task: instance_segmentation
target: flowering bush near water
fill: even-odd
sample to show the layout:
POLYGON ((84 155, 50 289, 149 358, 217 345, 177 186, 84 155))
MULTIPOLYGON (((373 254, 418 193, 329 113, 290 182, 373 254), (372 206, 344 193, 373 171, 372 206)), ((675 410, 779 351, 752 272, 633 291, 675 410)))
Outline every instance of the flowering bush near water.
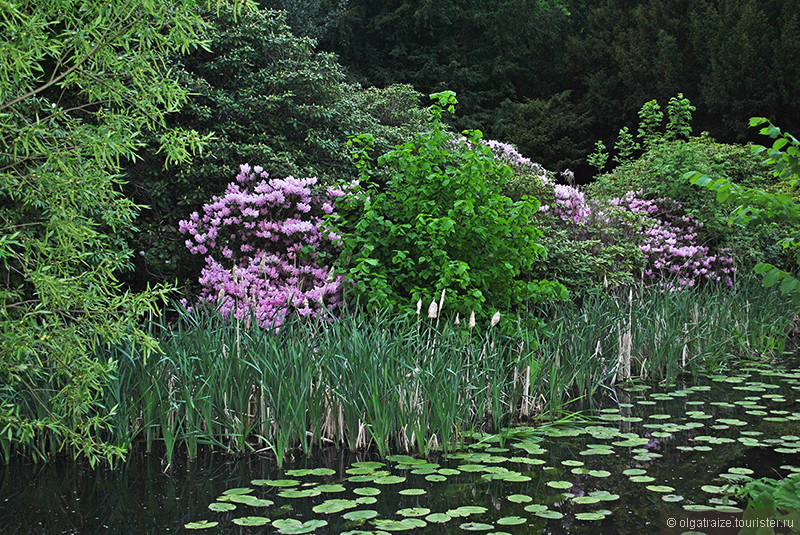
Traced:
POLYGON ((252 313, 262 326, 281 322, 291 311, 304 316, 312 314, 323 306, 333 309, 341 305, 342 276, 336 276, 326 267, 325 256, 337 252, 338 234, 327 229, 322 217, 334 212, 334 200, 346 195, 342 188, 328 188, 323 192, 313 192, 317 178, 299 178, 271 179, 261 167, 243 164, 234 183, 229 184, 225 193, 204 206, 202 216, 196 211, 186 220, 180 222, 180 231, 189 236, 185 243, 192 253, 208 255, 200 279, 202 290, 199 301, 219 305, 223 317, 230 315, 240 319, 252 313))
MULTIPOLYGON (((335 275, 331 267, 340 250, 339 235, 326 224, 325 217, 336 213, 336 201, 345 197, 347 188, 318 188, 316 178, 271 179, 265 170, 244 163, 234 183, 229 184, 225 194, 204 206, 202 215, 196 212, 180 224, 181 232, 188 235, 186 244, 192 253, 207 255, 200 282, 203 287, 199 301, 219 306, 221 314, 241 319, 252 313, 262 326, 280 324, 288 314, 311 315, 323 308, 334 309, 343 305, 343 274, 335 275)), ((542 218, 569 231, 575 240, 600 238, 600 248, 608 246, 602 238, 610 226, 636 247, 644 264, 639 275, 644 281, 668 290, 692 287, 704 280, 733 284, 734 261, 723 253, 713 254, 707 246, 698 243, 703 223, 683 213, 680 203, 669 199, 643 199, 640 192, 628 192, 624 197, 607 200, 587 199, 582 191, 570 185, 556 184, 542 167, 524 157, 511 145, 493 140, 481 140, 497 161, 511 168, 513 175, 503 186, 509 196, 516 197, 532 194, 543 201, 534 220, 542 218)))

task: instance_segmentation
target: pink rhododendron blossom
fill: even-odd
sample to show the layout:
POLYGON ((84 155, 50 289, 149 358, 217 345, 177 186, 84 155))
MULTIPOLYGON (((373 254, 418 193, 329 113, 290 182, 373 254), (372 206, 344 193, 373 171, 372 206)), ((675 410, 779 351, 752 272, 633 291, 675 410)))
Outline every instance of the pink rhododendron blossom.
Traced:
POLYGON ((180 232, 189 236, 185 243, 192 253, 207 255, 200 279, 202 287, 200 301, 217 305, 223 316, 241 319, 253 314, 262 326, 280 325, 288 314, 315 315, 324 307, 331 309, 342 305, 342 275, 331 275, 331 268, 320 261, 324 253, 336 253, 340 237, 328 229, 322 217, 335 212, 334 199, 344 196, 349 188, 328 188, 326 192, 315 191, 317 178, 298 178, 270 179, 260 166, 242 164, 235 182, 229 183, 223 196, 215 197, 198 212, 179 224, 180 232))

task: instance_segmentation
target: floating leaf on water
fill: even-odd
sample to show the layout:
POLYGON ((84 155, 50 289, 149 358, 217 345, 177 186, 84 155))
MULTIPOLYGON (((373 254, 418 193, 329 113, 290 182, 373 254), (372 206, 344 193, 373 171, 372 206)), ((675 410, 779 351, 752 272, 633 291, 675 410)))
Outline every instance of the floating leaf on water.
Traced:
POLYGON ((719 512, 730 513, 741 513, 744 511, 741 508, 729 505, 718 505, 713 509, 719 512))
POLYGON ((194 530, 203 529, 207 529, 215 527, 219 524, 217 521, 200 520, 202 521, 197 521, 188 523, 184 525, 185 528, 194 530))
POLYGON ((242 526, 261 526, 265 525, 270 522, 269 518, 258 516, 247 516, 233 519, 233 523, 242 526))
POLYGON ((549 519, 559 519, 563 518, 563 514, 557 511, 551 510, 541 510, 543 511, 538 511, 533 514, 539 517, 549 519))
POLYGON ((577 467, 584 466, 585 463, 581 461, 573 460, 564 460, 560 463, 566 466, 572 466, 577 467))
POLYGON ((532 465, 541 465, 546 463, 546 461, 542 459, 538 458, 514 457, 510 459, 511 462, 532 465))
POLYGON ((495 522, 499 525, 503 525, 506 526, 523 524, 528 521, 525 518, 517 516, 508 516, 500 518, 495 522))
POLYGON ((583 475, 588 474, 590 470, 586 468, 582 467, 578 467, 571 470, 571 473, 578 475, 583 475))
POLYGON ((371 505, 376 503, 377 499, 373 496, 361 496, 355 500, 356 504, 361 505, 371 505))
POLYGON ((607 491, 603 490, 596 491, 590 492, 589 496, 595 497, 602 501, 614 501, 619 499, 621 495, 617 494, 611 493, 607 491))
POLYGON ((466 531, 486 531, 494 529, 494 525, 490 524, 474 522, 468 523, 462 523, 459 527, 466 531))
POLYGON ((649 416, 650 419, 659 420, 663 420, 672 418, 673 417, 669 414, 653 414, 649 416))
POLYGON ((281 535, 294 535, 305 534, 314 532, 318 528, 326 526, 329 522, 319 519, 315 519, 304 522, 302 522, 296 519, 280 519, 272 521, 272 526, 278 530, 281 535))
POLYGON ((474 514, 482 514, 487 511, 487 507, 477 506, 463 506, 453 509, 447 511, 446 514, 451 517, 463 517, 468 516, 474 514))
POLYGON ((647 485, 645 488, 653 492, 662 493, 669 493, 674 492, 675 488, 665 485, 647 485))
POLYGON ((481 472, 486 470, 487 466, 480 464, 464 464, 458 466, 458 469, 463 472, 481 472))
POLYGON ((330 493, 334 493, 343 492, 346 490, 344 486, 337 484, 324 484, 319 486, 315 488, 321 492, 330 493))
POLYGON ((572 499, 573 503, 585 505, 588 504, 593 504, 597 503, 601 501, 599 497, 593 496, 579 496, 581 497, 576 497, 572 499))
POLYGON ((432 482, 439 482, 446 481, 447 477, 439 474, 432 474, 425 476, 425 480, 432 482))
POLYGON ((583 512, 581 513, 577 513, 575 516, 576 519, 584 521, 594 521, 603 520, 606 515, 598 512, 583 512))
POLYGON ((261 486, 282 487, 293 487, 301 485, 301 481, 293 479, 279 479, 277 480, 255 480, 251 481, 252 484, 261 486))
POLYGON ((431 513, 430 509, 422 507, 415 507, 413 508, 404 508, 397 511, 396 513, 401 516, 408 517, 418 517, 425 516, 431 513))
POLYGON ((586 473, 591 476, 593 477, 604 478, 608 477, 612 474, 608 471, 604 470, 590 470, 586 473))
POLYGON ((384 476, 373 479, 373 483, 381 485, 389 485, 402 483, 406 481, 406 478, 402 476, 392 475, 387 475, 389 476, 384 476))
POLYGON ((352 466, 358 468, 364 468, 374 470, 385 466, 384 462, 374 461, 360 461, 352 463, 352 466))
POLYGON ((379 529, 387 531, 402 531, 426 527, 427 523, 423 520, 418 518, 405 518, 401 520, 379 519, 373 520, 373 524, 379 529))
POLYGON ((374 510, 359 510, 348 512, 342 515, 344 519, 352 521, 363 521, 368 520, 374 518, 378 516, 378 512, 374 510))
POLYGON ((568 489, 572 487, 573 483, 572 482, 560 480, 561 481, 548 481, 546 484, 552 488, 559 489, 568 489))
POLYGON ((692 504, 688 505, 683 505, 683 509, 688 511, 701 512, 706 512, 714 510, 715 508, 707 505, 697 504, 692 504))
POLYGON ((423 459, 417 459, 408 455, 390 455, 385 458, 391 462, 406 464, 423 463, 428 462, 423 459))
POLYGON ((648 483, 656 480, 655 479, 654 477, 643 475, 639 475, 641 476, 633 476, 629 478, 629 482, 630 481, 634 483, 648 483))
POLYGON ((506 499, 514 503, 528 503, 534 500, 531 496, 520 494, 513 494, 506 497, 506 499))
POLYGON ((438 474, 442 475, 443 476, 451 476, 460 475, 461 471, 456 469, 450 468, 442 468, 438 470, 438 474))
POLYGON ((635 476, 642 475, 646 474, 646 470, 643 469, 631 468, 623 471, 623 474, 629 476, 635 476))
POLYGON ((547 506, 543 504, 530 504, 532 505, 525 506, 524 509, 526 512, 535 513, 548 510, 547 506))
POLYGON ((261 499, 254 496, 248 495, 235 495, 230 497, 230 501, 254 507, 267 507, 272 505, 275 503, 273 501, 266 499, 261 499))
POLYGON ((316 496, 320 495, 321 491, 317 488, 310 488, 308 489, 303 489, 299 490, 295 489, 287 489, 279 492, 278 495, 279 497, 296 499, 294 498, 304 498, 316 496))
POLYGON ((355 508, 358 504, 355 500, 337 499, 329 499, 316 506, 312 510, 316 513, 324 513, 329 514, 338 513, 346 509, 355 508))
POLYGON ((230 511, 236 509, 236 505, 229 503, 214 502, 208 505, 208 509, 212 511, 219 512, 230 511))
POLYGON ((732 467, 728 469, 728 472, 734 474, 747 475, 751 475, 754 473, 751 469, 743 467, 732 467))
POLYGON ((684 497, 679 495, 671 494, 667 494, 663 496, 662 495, 662 500, 669 503, 676 503, 684 500, 684 497))
POLYGON ((238 495, 242 495, 252 493, 254 489, 247 487, 241 487, 239 488, 232 488, 227 490, 223 492, 223 495, 231 496, 238 495))

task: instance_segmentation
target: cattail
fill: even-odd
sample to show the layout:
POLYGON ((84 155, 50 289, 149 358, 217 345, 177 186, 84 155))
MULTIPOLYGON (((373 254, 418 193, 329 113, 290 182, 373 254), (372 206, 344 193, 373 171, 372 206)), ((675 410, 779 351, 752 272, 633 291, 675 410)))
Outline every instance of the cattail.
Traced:
POLYGON ((428 308, 428 318, 433 319, 437 318, 438 308, 435 300, 432 300, 428 308))
POLYGON ((476 324, 475 313, 476 312, 472 311, 470 317, 468 327, 471 331, 475 326, 476 324))
POLYGON ((491 327, 494 327, 499 323, 500 319, 500 313, 498 310, 493 316, 491 319, 491 327))
POLYGON ((459 314, 458 312, 455 319, 455 325, 460 325, 460 321, 459 314))
POLYGON ((440 313, 443 309, 443 302, 445 294, 446 289, 444 288, 443 287, 438 305, 438 310, 440 313))
POLYGON ((421 298, 419 298, 419 299, 416 306, 416 314, 418 317, 421 313, 421 311, 422 305, 423 303, 421 298))

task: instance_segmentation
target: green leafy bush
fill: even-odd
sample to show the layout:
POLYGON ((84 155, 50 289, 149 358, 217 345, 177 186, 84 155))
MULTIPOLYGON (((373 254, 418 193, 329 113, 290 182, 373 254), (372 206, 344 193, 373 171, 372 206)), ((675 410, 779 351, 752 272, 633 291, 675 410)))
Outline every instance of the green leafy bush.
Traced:
POLYGON ((211 24, 203 36, 209 41, 208 49, 197 50, 185 57, 172 56, 175 74, 192 94, 185 107, 168 118, 168 126, 188 126, 213 139, 190 163, 164 170, 156 145, 141 153, 142 159, 130 169, 131 182, 127 190, 134 200, 151 208, 144 212, 136 242, 139 279, 178 279, 182 282, 195 280, 203 265, 186 251, 177 224, 187 214, 200 209, 206 200, 223 192, 231 176, 236 176, 240 162, 264 165, 276 179, 291 176, 317 176, 322 183, 356 174, 345 143, 351 134, 367 132, 375 136, 377 150, 387 150, 425 127, 424 111, 419 107, 419 95, 409 86, 394 86, 384 89, 366 89, 345 83, 345 74, 333 55, 318 51, 314 40, 294 36, 284 20, 285 13, 260 9, 249 1, 235 14, 232 9, 210 7, 202 12, 211 24))
POLYGON ((740 268, 747 270, 759 262, 767 261, 785 266, 787 258, 780 247, 775 247, 776 237, 781 234, 780 222, 761 227, 755 231, 730 225, 728 208, 691 186, 684 177, 687 171, 696 170, 716 180, 721 179, 747 186, 757 186, 775 190, 783 190, 786 185, 773 177, 768 166, 752 154, 748 146, 717 143, 705 136, 684 141, 663 141, 655 144, 639 158, 616 167, 612 172, 600 176, 586 189, 591 196, 610 198, 623 196, 629 191, 639 191, 644 199, 668 198, 678 201, 687 213, 704 223, 699 241, 716 250, 723 248, 730 249, 730 255, 736 258, 740 268))
POLYGON ((486 314, 493 310, 520 307, 527 302, 566 296, 563 286, 544 280, 525 280, 521 278, 546 252, 538 242, 541 232, 530 222, 540 205, 535 198, 527 197, 515 202, 501 194, 502 184, 513 176, 511 169, 496 159, 478 131, 465 131, 465 138, 457 138, 448 132, 442 122, 442 113, 455 111, 455 93, 443 92, 431 96, 436 102, 430 109, 430 132, 417 135, 412 141, 400 145, 378 159, 377 164, 392 171, 386 187, 370 185, 372 163, 366 153, 372 143, 369 135, 356 138, 353 144, 360 147, 356 162, 361 171, 362 189, 358 199, 342 209, 344 220, 339 222, 343 229, 344 250, 340 266, 347 271, 363 304, 371 308, 409 309, 421 297, 426 303, 448 289, 448 303, 463 314, 486 314))
MULTIPOLYGON (((107 344, 128 343, 148 352, 158 346, 139 326, 143 314, 152 313, 169 288, 158 287, 136 294, 121 291, 117 276, 129 267, 132 253, 125 240, 139 208, 121 194, 121 162, 134 157, 143 132, 160 127, 166 113, 185 102, 186 92, 163 67, 164 55, 179 54, 202 44, 196 35, 205 27, 194 0, 168 2, 88 1, 79 2, 4 3, 0 26, 3 44, 0 48, 0 202, 0 443, 7 462, 12 452, 21 452, 40 460, 58 452, 84 456, 93 464, 101 460, 112 462, 126 452, 108 439, 115 407, 103 404, 103 395, 117 362, 96 356, 107 344)), ((167 161, 179 161, 203 144, 198 133, 182 129, 163 132, 159 145, 167 161)))

